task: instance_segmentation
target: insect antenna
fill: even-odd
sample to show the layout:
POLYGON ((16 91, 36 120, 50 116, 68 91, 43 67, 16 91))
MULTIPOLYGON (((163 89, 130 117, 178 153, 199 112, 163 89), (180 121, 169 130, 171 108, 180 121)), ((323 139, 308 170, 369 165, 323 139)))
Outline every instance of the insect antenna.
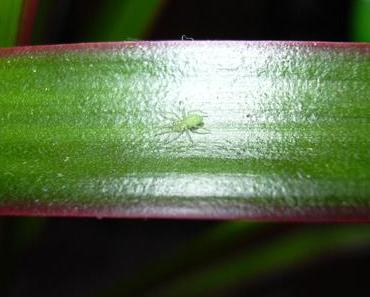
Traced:
POLYGON ((188 114, 192 114, 197 113, 204 117, 208 117, 207 113, 204 112, 200 110, 192 110, 188 111, 188 114))
POLYGON ((166 120, 168 120, 172 122, 179 120, 180 118, 176 113, 172 112, 164 112, 159 114, 160 117, 166 120))

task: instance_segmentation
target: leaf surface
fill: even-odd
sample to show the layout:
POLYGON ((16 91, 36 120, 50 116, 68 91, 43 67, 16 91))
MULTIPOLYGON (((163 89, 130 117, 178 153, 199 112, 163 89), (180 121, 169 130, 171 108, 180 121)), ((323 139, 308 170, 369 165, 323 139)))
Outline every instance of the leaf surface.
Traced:
POLYGON ((0 50, 0 214, 74 216, 192 218, 322 221, 361 221, 370 219, 370 137, 370 45, 351 43, 257 42, 176 42, 141 42, 109 43, 6 49, 0 50), (176 121, 184 122, 184 113, 202 114, 207 134, 197 134, 201 129, 182 133, 173 128, 176 121))

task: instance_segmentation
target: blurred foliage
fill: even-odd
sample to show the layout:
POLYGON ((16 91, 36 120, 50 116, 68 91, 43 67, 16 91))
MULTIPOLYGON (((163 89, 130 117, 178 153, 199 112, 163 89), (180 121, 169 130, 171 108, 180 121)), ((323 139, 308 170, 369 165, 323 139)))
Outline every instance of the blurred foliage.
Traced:
POLYGON ((86 33, 86 41, 112 41, 129 40, 142 39, 149 32, 149 28, 163 1, 164 0, 106 0, 100 11, 96 15, 90 27, 86 33))
POLYGON ((141 269, 140 272, 127 279, 117 282, 116 286, 102 293, 101 297, 128 296, 143 296, 144 292, 154 287, 159 283, 162 283, 174 276, 183 274, 199 266, 206 265, 216 259, 223 258, 229 253, 234 251, 235 247, 250 242, 264 230, 273 225, 271 224, 243 222, 235 222, 215 223, 215 226, 210 228, 184 245, 178 247, 174 253, 165 255, 165 257, 157 259, 149 265, 141 269))
POLYGON ((149 29, 165 0, 97 0, 93 1, 83 0, 76 1, 66 0, 39 0, 39 12, 36 21, 33 42, 35 44, 50 43, 71 42, 84 42, 115 41, 143 39, 149 33, 149 29), (84 13, 87 9, 88 13, 84 13))
POLYGON ((275 273, 308 261, 313 260, 321 255, 328 255, 334 251, 338 251, 360 245, 370 247, 370 227, 365 225, 361 226, 337 226, 333 225, 319 228, 304 227, 280 237, 264 245, 253 249, 240 252, 231 257, 212 263, 188 275, 179 275, 175 281, 166 283, 157 293, 151 292, 150 296, 166 297, 175 296, 179 297, 184 296, 214 296, 224 291, 224 296, 227 296, 227 290, 236 287, 250 283, 260 277, 267 274, 275 273))
POLYGON ((18 27, 22 12, 22 8, 23 2, 22 0, 1 0, 0 3, 0 47, 9 47, 15 45, 17 38, 18 31, 18 27))
POLYGON ((370 227, 365 225, 328 225, 324 226, 316 225, 300 225, 275 233, 283 225, 271 224, 259 224, 244 222, 221 223, 204 234, 177 249, 176 253, 155 261, 149 266, 144 268, 145 273, 140 273, 129 279, 124 279, 113 289, 107 291, 99 296, 103 297, 126 296, 155 296, 160 297, 179 296, 228 296, 228 291, 237 288, 250 285, 264 277, 282 272, 315 260, 323 256, 336 255, 349 249, 363 247, 370 248, 370 227))
MULTIPOLYGON (((51 13, 55 7, 57 0, 38 0, 38 7, 35 22, 33 29, 32 40, 32 44, 49 44, 48 36, 50 28, 52 27, 50 23, 51 13)), ((65 5, 68 5, 69 0, 65 0, 65 5)))
POLYGON ((352 19, 352 38, 354 41, 365 42, 370 42, 370 0, 354 0, 353 14, 352 19))

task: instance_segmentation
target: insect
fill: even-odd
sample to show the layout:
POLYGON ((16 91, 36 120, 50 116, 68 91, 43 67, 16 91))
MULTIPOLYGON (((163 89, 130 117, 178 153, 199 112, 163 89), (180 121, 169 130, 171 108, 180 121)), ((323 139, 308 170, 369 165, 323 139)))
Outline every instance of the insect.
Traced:
POLYGON ((203 113, 203 112, 195 110, 193 111, 185 112, 185 109, 181 109, 181 116, 173 112, 167 112, 161 116, 165 119, 171 122, 167 125, 163 126, 164 131, 158 135, 177 133, 177 135, 170 141, 174 141, 181 137, 185 133, 191 143, 194 143, 191 136, 190 132, 198 134, 209 134, 210 132, 204 126, 204 118, 208 116, 203 113))

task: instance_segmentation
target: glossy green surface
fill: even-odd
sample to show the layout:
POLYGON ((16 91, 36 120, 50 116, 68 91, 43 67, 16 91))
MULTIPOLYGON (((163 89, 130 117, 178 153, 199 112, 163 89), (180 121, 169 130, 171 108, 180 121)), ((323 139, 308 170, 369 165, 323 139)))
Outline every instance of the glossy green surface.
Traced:
POLYGON ((0 47, 6 47, 13 46, 16 42, 18 30, 19 21, 21 16, 23 1, 21 0, 1 0, 0 3, 0 47))
POLYGON ((370 219, 370 46, 356 44, 243 42, 142 42, 135 43, 80 45, 66 47, 32 48, 0 52, 0 213, 13 214, 72 215, 163 217, 244 218, 287 220, 292 219, 307 220, 370 219), (204 125, 210 134, 191 134, 193 143, 183 133, 162 133, 171 122, 169 114, 180 114, 182 109, 206 114, 204 125))

